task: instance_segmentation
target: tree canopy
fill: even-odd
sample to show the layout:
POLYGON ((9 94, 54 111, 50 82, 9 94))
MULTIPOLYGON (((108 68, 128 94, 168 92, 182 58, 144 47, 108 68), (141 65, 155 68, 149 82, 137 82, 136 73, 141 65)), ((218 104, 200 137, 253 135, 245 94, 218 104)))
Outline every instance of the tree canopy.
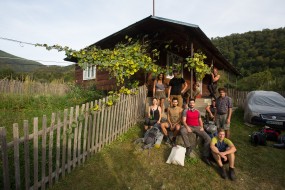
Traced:
POLYGON ((277 29, 272 29, 274 30, 265 29, 261 31, 255 31, 249 32, 242 34, 233 34, 229 36, 223 37, 212 38, 211 40, 222 53, 230 63, 232 63, 242 74, 244 78, 238 81, 238 85, 240 89, 247 90, 262 89, 267 90, 274 89, 278 86, 279 90, 285 90, 285 85, 283 77, 285 74, 285 28, 281 28, 277 29), (263 80, 256 76, 260 75, 267 79, 267 81, 263 80), (261 83, 257 80, 264 81, 261 83), (253 84, 253 80, 255 81, 253 84))

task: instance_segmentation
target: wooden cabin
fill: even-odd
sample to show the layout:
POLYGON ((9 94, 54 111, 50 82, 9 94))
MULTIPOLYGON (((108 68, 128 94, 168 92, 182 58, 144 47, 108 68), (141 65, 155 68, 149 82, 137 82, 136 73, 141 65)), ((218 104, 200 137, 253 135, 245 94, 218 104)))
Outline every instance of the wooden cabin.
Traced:
MULTIPOLYGON (((199 27, 199 26, 187 23, 155 16, 149 16, 95 43, 89 46, 96 46, 102 48, 113 48, 116 44, 125 40, 125 35, 133 38, 137 38, 143 41, 146 36, 151 43, 151 49, 157 48, 160 52, 160 59, 155 63, 161 66, 170 66, 174 63, 178 63, 182 64, 182 68, 185 63, 185 58, 200 50, 207 55, 206 64, 210 65, 212 64, 227 78, 231 81, 235 81, 237 76, 241 74, 230 64, 199 27), (165 48, 166 44, 171 44, 171 48, 165 48)), ((115 80, 110 78, 107 72, 96 70, 95 66, 91 65, 84 70, 83 70, 78 66, 76 66, 76 83, 85 85, 91 83, 96 85, 97 89, 108 90, 117 89, 115 80)), ((139 73, 134 76, 142 84, 147 84, 149 92, 149 95, 152 95, 152 88, 154 77, 151 73, 139 73)), ((189 88, 195 80, 195 73, 187 71, 189 70, 183 68, 181 74, 188 84, 189 88)), ((209 83, 210 75, 208 75, 200 82, 201 94, 200 96, 208 96, 207 84, 209 83)), ((171 73, 169 76, 165 76, 168 82, 171 77, 171 73)))

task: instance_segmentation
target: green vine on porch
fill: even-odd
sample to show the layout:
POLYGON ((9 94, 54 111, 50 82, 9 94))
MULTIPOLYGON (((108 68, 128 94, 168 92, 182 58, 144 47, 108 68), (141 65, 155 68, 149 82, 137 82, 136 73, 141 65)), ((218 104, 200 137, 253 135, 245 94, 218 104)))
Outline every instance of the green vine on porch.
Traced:
POLYGON ((200 52, 196 53, 195 52, 193 57, 187 57, 186 59, 187 63, 185 65, 186 68, 188 68, 189 73, 191 69, 195 69, 194 70, 196 74, 197 80, 200 81, 204 78, 206 74, 210 74, 211 72, 211 67, 208 66, 204 61, 207 57, 204 53, 200 52))

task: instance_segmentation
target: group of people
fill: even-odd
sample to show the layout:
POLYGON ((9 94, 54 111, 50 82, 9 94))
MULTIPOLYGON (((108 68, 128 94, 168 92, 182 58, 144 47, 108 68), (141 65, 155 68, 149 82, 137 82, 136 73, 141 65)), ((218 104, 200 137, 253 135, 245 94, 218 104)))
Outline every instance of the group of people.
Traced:
MULTIPOLYGON (((236 179, 234 169, 235 154, 236 149, 233 143, 229 140, 230 134, 230 124, 232 113, 232 101, 230 97, 226 96, 226 88, 219 88, 219 98, 213 97, 212 104, 206 107, 206 120, 215 122, 218 129, 217 135, 212 138, 209 135, 204 129, 203 124, 204 124, 199 110, 195 109, 195 98, 200 93, 199 88, 199 83, 195 83, 189 93, 187 90, 187 82, 182 78, 178 78, 178 71, 173 71, 174 77, 169 81, 168 100, 171 103, 167 110, 167 120, 162 122, 162 113, 164 109, 163 105, 166 98, 165 91, 165 87, 163 79, 163 74, 160 74, 154 82, 154 86, 153 90, 154 94, 152 104, 149 108, 147 119, 145 121, 145 130, 155 125, 159 125, 166 139, 174 146, 176 143, 176 138, 180 133, 186 148, 186 156, 190 156, 194 155, 192 151, 193 147, 189 138, 189 133, 194 133, 204 140, 203 148, 202 159, 206 164, 211 165, 210 158, 212 157, 217 162, 220 171, 221 177, 225 178, 227 177, 226 170, 224 166, 224 162, 229 162, 229 175, 232 180, 236 179), (186 99, 183 105, 183 99, 182 95, 187 93, 186 99), (170 139, 169 132, 172 130, 173 134, 170 139)), ((215 79, 215 74, 211 76, 215 79)), ((214 68, 214 72, 218 72, 214 68)))

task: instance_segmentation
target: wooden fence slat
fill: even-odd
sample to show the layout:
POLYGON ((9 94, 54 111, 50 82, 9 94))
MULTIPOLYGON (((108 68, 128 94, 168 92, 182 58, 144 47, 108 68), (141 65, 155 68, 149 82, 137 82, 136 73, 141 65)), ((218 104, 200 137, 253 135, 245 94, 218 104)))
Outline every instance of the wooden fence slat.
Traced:
POLYGON ((76 163, 77 159, 76 154, 77 156, 77 143, 78 137, 77 139, 78 133, 78 123, 79 109, 79 105, 76 106, 75 117, 75 121, 76 127, 74 131, 74 138, 73 153, 73 170, 76 166, 76 163))
POLYGON ((10 189, 10 185, 9 172, 9 167, 8 154, 6 138, 6 128, 2 127, 0 127, 0 135, 2 154, 3 170, 3 175, 4 189, 10 189))
POLYGON ((58 182, 59 177, 60 163, 60 146, 61 132, 61 128, 60 126, 61 122, 60 113, 57 113, 57 119, 56 134, 57 135, 56 138, 56 165, 55 178, 55 182, 58 182))
POLYGON ((89 104, 87 101, 86 106, 86 111, 84 113, 84 127, 83 142, 83 149, 82 154, 83 152, 82 156, 83 154, 83 163, 85 162, 86 148, 87 138, 87 134, 88 122, 89 122, 88 120, 89 116, 88 118, 89 112, 89 104))
POLYGON ((48 176, 49 183, 49 187, 51 188, 53 184, 53 179, 52 175, 53 171, 53 143, 54 142, 53 137, 55 122, 56 114, 54 113, 52 113, 51 120, 50 132, 49 137, 49 159, 48 157, 49 165, 49 178, 48 176))
POLYGON ((97 120, 96 126, 96 130, 95 145, 95 154, 98 150, 99 151, 100 142, 99 144, 100 136, 100 125, 101 121, 100 117, 101 119, 102 109, 102 100, 100 99, 98 104, 100 109, 101 109, 101 111, 97 113, 96 114, 96 122, 97 120))
POLYGON ((77 105, 75 109, 74 125, 76 125, 74 130, 74 134, 73 149, 73 170, 76 166, 77 158, 76 154, 77 156, 77 145, 78 137, 77 139, 78 133, 78 123, 79 109, 79 105, 77 105))
MULTIPOLYGON (((98 111, 94 112, 93 116, 92 129, 91 144, 91 156, 93 155, 95 151, 95 146, 96 148, 95 143, 95 137, 96 139, 95 135, 96 125, 97 117, 97 113, 99 112, 96 112, 98 111)), ((92 110, 94 105, 95 107, 97 104, 97 100, 96 99, 93 106, 92 105, 92 110)))
POLYGON ((113 113, 111 117, 112 118, 111 127, 111 136, 110 134, 111 138, 111 142, 113 142, 115 139, 115 135, 116 131, 115 129, 116 125, 117 113, 118 104, 117 102, 113 108, 113 112, 111 113, 113 113))
MULTIPOLYGON (((102 137, 103 135, 102 148, 105 147, 106 143, 107 145, 107 135, 106 137, 108 126, 107 127, 108 115, 108 111, 109 107, 106 107, 105 111, 104 109, 104 120, 103 120, 104 122, 102 126, 103 132, 102 137)), ((106 98, 106 103, 108 100, 108 98, 106 98)))
POLYGON ((90 149, 91 140, 92 130, 91 132, 92 128, 92 114, 89 114, 88 119, 89 117, 88 122, 89 120, 88 125, 87 140, 87 158, 89 158, 91 154, 90 149))
POLYGON ((63 125, 63 129, 62 138, 63 136, 62 143, 62 161, 61 168, 62 176, 64 179, 65 175, 65 170, 66 154, 66 138, 67 122, 67 117, 68 111, 66 108, 64 111, 63 125))
POLYGON ((14 148, 14 158, 15 174, 15 183, 16 189, 20 189, 21 188, 20 179, 20 164, 19 159, 20 161, 19 154, 19 135, 18 124, 16 123, 14 124, 13 125, 13 132, 14 148))
POLYGON ((42 137, 42 164, 41 168, 42 172, 41 174, 42 180, 41 188, 44 189, 45 189, 45 183, 46 171, 45 173, 46 165, 46 134, 47 120, 46 115, 43 115, 42 126, 42 132, 43 130, 42 137))
POLYGON ((79 166, 81 162, 81 141, 82 125, 83 125, 82 120, 83 122, 82 117, 85 110, 85 104, 82 104, 80 116, 79 114, 79 124, 78 139, 78 154, 77 158, 78 164, 79 166))
MULTIPOLYGON (((68 141, 67 156, 67 170, 69 174, 71 171, 71 167, 72 163, 71 158, 71 152, 72 148, 71 145, 71 141, 72 139, 70 135, 68 137, 68 141)), ((74 107, 72 107, 70 108, 69 123, 69 127, 68 125, 69 130, 71 130, 72 132, 73 127, 72 129, 73 117, 74 111, 74 107)))
POLYGON ((100 123, 99 138, 99 144, 98 151, 100 151, 102 147, 103 141, 103 135, 104 119, 104 113, 105 109, 103 104, 105 103, 105 98, 103 98, 102 103, 102 107, 101 114, 100 123))
POLYGON ((34 189, 38 189, 38 147, 39 149, 38 142, 38 118, 36 117, 34 118, 33 127, 34 138, 33 141, 34 157, 34 185, 34 189))
POLYGON ((110 129, 110 120, 112 119, 110 115, 112 108, 113 107, 109 107, 108 106, 107 111, 106 115, 107 113, 106 117, 107 115, 106 119, 106 123, 105 127, 106 131, 106 144, 108 145, 110 142, 110 135, 109 137, 110 129))
POLYGON ((28 190, 30 186, 30 163, 29 146, 29 131, 28 120, 24 120, 24 129, 23 127, 24 133, 24 152, 25 168, 25 189, 28 190))
POLYGON ((92 114, 93 116, 92 111, 93 105, 93 101, 91 101, 90 106, 90 110, 89 117, 88 122, 89 120, 88 127, 88 131, 87 146, 87 157, 89 158, 91 155, 91 146, 90 148, 91 144, 92 132, 93 132, 92 127, 92 120, 93 122, 92 118, 92 114))

